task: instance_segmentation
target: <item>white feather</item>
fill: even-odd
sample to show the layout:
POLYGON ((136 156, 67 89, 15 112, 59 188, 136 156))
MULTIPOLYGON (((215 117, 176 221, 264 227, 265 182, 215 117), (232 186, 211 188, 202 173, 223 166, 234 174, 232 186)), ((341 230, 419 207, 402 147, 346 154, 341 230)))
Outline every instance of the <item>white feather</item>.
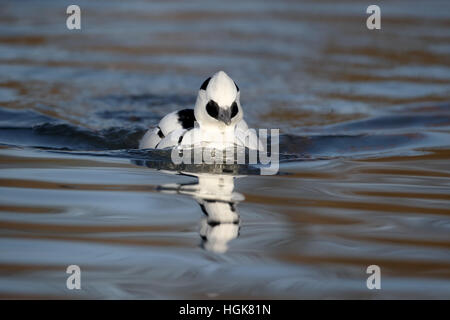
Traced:
POLYGON ((140 149, 155 148, 161 140, 161 139, 158 135, 159 128, 155 128, 147 131, 143 137, 140 141, 139 146, 140 149))
POLYGON ((163 117, 159 123, 159 127, 164 135, 164 136, 168 136, 171 132, 179 129, 183 129, 183 128, 181 124, 178 120, 179 120, 177 113, 179 111, 175 111, 175 112, 170 113, 163 117))

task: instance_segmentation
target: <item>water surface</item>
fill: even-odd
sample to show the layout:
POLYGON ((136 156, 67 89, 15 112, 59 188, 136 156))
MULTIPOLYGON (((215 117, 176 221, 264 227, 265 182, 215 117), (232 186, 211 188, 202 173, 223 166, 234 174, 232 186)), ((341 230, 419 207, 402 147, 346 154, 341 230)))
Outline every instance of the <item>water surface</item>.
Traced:
POLYGON ((273 299, 324 298, 450 298, 450 85, 450 6, 448 1, 381 1, 382 31, 368 31, 365 25, 367 4, 356 1, 328 1, 278 2, 234 1, 216 5, 208 1, 130 1, 78 1, 82 11, 82 31, 68 31, 65 26, 67 3, 58 1, 1 1, 0 20, 0 298, 269 298, 273 299), (193 106, 196 91, 206 77, 222 68, 239 84, 246 120, 254 128, 280 128, 280 176, 261 176, 252 167, 215 168, 173 168, 164 152, 136 150, 140 136, 170 111, 193 106), (82 271, 82 290, 72 291, 66 289, 67 265, 78 264, 82 271), (367 266, 380 265, 382 276, 382 290, 367 290, 367 266))

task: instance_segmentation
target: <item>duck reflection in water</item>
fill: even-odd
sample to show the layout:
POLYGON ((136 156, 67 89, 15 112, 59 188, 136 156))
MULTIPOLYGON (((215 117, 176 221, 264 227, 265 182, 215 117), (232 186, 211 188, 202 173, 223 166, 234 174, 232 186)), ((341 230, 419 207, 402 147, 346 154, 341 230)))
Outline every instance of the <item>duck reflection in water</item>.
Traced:
POLYGON ((201 247, 207 250, 219 253, 225 253, 228 249, 228 243, 239 236, 240 222, 240 218, 237 206, 239 202, 244 200, 244 196, 240 193, 234 192, 234 179, 244 176, 237 176, 221 174, 199 173, 181 173, 182 175, 198 177, 198 182, 194 183, 178 184, 167 184, 157 187, 161 192, 188 195, 196 200, 205 216, 201 221, 200 226, 201 247))

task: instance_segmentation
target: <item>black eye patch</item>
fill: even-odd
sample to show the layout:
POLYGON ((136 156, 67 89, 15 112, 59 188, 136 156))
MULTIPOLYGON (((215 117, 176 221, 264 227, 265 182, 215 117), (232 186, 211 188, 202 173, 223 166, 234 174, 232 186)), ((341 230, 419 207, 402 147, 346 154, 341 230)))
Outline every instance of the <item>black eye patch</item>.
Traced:
POLYGON ((240 91, 240 90, 237 84, 234 82, 235 85, 238 92, 240 91))
POLYGON ((239 110, 236 102, 232 102, 234 103, 231 106, 231 118, 235 117, 238 114, 239 110))
POLYGON ((211 79, 211 77, 210 77, 206 79, 203 83, 200 88, 202 90, 206 90, 209 83, 211 79))
POLYGON ((207 113, 212 117, 216 119, 217 119, 219 111, 219 107, 217 103, 215 101, 211 100, 210 100, 206 106, 207 113))

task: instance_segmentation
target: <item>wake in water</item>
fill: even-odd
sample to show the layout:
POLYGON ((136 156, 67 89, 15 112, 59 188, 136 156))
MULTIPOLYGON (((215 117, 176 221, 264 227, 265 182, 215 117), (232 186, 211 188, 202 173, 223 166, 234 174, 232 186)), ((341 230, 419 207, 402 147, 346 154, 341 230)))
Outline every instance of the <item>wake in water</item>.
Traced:
MULTIPOLYGON (((448 146, 446 129, 450 123, 450 105, 443 105, 432 108, 419 108, 410 114, 386 116, 382 116, 322 127, 305 128, 303 135, 280 134, 279 151, 279 163, 328 159, 344 157, 360 159, 392 154, 404 154, 423 153, 424 148, 448 146)), ((169 150, 138 150, 138 142, 148 128, 142 126, 114 127, 98 130, 92 130, 78 126, 29 110, 18 110, 0 109, 0 144, 11 146, 37 148, 54 152, 69 152, 73 154, 110 157, 129 158, 136 164, 162 170, 172 170, 196 172, 213 171, 237 174, 253 174, 258 167, 225 165, 206 166, 191 164, 176 165, 172 163, 169 150)))

